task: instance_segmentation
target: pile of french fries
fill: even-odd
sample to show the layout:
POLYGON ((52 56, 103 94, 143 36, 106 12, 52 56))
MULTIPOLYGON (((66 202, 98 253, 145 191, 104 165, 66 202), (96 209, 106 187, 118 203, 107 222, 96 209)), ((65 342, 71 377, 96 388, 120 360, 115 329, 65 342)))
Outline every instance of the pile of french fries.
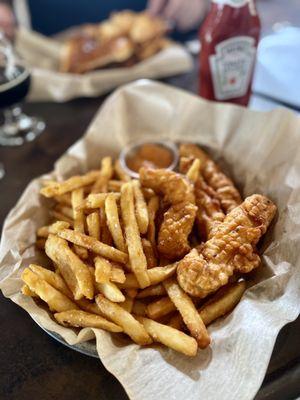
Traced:
MULTIPOLYGON (((92 171, 80 176, 74 176, 62 182, 47 181, 41 190, 41 194, 49 199, 49 210, 50 224, 37 230, 36 247, 45 252, 49 259, 49 265, 43 266, 32 264, 25 268, 22 274, 23 286, 22 293, 36 300, 47 303, 52 316, 61 325, 75 328, 90 327, 106 330, 110 332, 127 334, 138 345, 148 345, 154 342, 158 342, 188 356, 195 356, 198 348, 206 348, 210 342, 207 326, 218 318, 231 311, 239 301, 246 287, 245 281, 232 282, 205 301, 189 297, 179 286, 176 279, 176 263, 169 264, 163 259, 159 258, 156 247, 157 215, 160 209, 161 199, 150 189, 142 188, 138 180, 132 180, 122 169, 118 160, 114 164, 111 157, 104 157, 99 170, 92 171)), ((192 179, 193 171, 188 171, 192 179)))

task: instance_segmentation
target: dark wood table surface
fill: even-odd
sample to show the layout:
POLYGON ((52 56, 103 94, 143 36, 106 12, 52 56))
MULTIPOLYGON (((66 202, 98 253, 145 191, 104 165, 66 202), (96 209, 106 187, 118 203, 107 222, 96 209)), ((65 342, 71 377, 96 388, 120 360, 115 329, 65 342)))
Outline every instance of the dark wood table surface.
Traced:
MULTIPOLYGON (((0 294, 0 400, 107 400, 126 400, 127 396, 119 382, 105 369, 99 360, 78 353, 57 342, 40 329, 25 312, 0 294)), ((104 96, 94 99, 79 99, 63 104, 48 103, 26 104, 25 109, 28 113, 38 115, 44 118, 47 124, 45 132, 33 142, 18 148, 0 148, 0 161, 5 165, 6 175, 0 182, 0 221, 1 227, 8 212, 12 208, 31 179, 52 169, 53 164, 60 155, 83 134, 95 113, 103 102, 104 96)), ((294 322, 286 325, 279 334, 263 385, 257 395, 255 400, 292 400, 300 396, 300 317, 294 322)), ((299 0, 289 0, 289 7, 285 7, 286 2, 279 0, 268 1, 262 0, 260 4, 266 27, 270 27, 276 21, 289 19, 293 22, 299 22, 299 18, 294 11, 299 7, 299 0)), ((196 73, 190 73, 182 76, 169 79, 169 83, 194 91, 196 90, 196 73)))

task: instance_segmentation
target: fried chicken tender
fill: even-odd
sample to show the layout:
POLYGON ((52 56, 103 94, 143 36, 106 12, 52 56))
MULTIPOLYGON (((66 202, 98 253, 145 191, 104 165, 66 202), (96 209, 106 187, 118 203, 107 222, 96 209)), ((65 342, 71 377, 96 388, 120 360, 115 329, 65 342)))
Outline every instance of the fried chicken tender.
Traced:
POLYGON ((144 167, 139 170, 140 179, 143 187, 150 188, 156 193, 164 196, 164 200, 166 203, 173 204, 179 203, 185 201, 194 203, 195 201, 193 190, 193 185, 182 175, 173 171, 168 170, 164 169, 160 169, 144 168, 144 167))
POLYGON ((195 194, 196 204, 198 208, 196 218, 199 230, 200 238, 204 241, 213 236, 214 232, 222 221, 225 219, 225 215, 222 210, 220 202, 217 197, 216 192, 208 185, 200 175, 195 183, 195 194))
POLYGON ((193 203, 185 202, 181 202, 171 206, 164 215, 164 219, 159 232, 158 241, 158 251, 168 259, 177 259, 189 252, 190 246, 187 239, 192 229, 196 214, 197 207, 193 203))
POLYGON ((224 174, 213 160, 201 149, 197 145, 191 144, 182 144, 180 147, 180 156, 183 157, 198 158, 201 163, 201 173, 206 182, 216 193, 218 199, 225 214, 226 214, 232 210, 242 202, 241 196, 238 191, 235 187, 233 181, 224 174))
MULTIPOLYGON (((204 242, 213 235, 214 230, 215 230, 219 223, 223 221, 225 217, 225 214, 222 209, 220 201, 217 194, 215 190, 206 183, 203 177, 200 173, 195 183, 195 201, 198 208, 196 216, 196 223, 200 239, 204 242)), ((186 174, 193 163, 195 159, 192 155, 188 157, 181 157, 180 160, 179 169, 181 173, 186 174)), ((201 167, 201 161, 200 164, 201 167)))
POLYGON ((164 201, 170 206, 164 214, 164 218, 159 231, 158 238, 158 251, 165 257, 172 260, 183 257, 190 249, 188 238, 193 226, 197 209, 195 205, 195 198, 192 184, 182 175, 165 169, 153 169, 141 168, 139 172, 142 186, 153 189, 156 193, 164 196, 164 201))
POLYGON ((241 205, 233 209, 225 218, 224 222, 220 223, 216 229, 212 238, 202 245, 199 252, 195 248, 180 261, 177 270, 178 281, 183 290, 193 296, 203 298, 228 283, 229 277, 236 272, 247 273, 260 265, 260 257, 255 251, 255 247, 261 237, 266 231, 274 216, 276 211, 276 207, 267 197, 257 194, 246 198, 241 205))

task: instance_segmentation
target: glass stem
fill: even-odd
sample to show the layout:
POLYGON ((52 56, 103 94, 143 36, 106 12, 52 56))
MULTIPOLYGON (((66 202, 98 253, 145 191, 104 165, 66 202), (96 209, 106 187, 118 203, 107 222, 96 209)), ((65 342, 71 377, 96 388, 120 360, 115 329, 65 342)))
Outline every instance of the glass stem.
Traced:
POLYGON ((2 179, 4 177, 5 173, 4 167, 2 163, 0 161, 0 179, 2 179))
MULTIPOLYGON (((14 105, 4 110, 4 118, 5 124, 9 124, 10 125, 16 123, 20 120, 22 114, 22 110, 20 106, 21 105, 14 105)), ((11 134, 13 135, 16 133, 12 131, 11 134)))

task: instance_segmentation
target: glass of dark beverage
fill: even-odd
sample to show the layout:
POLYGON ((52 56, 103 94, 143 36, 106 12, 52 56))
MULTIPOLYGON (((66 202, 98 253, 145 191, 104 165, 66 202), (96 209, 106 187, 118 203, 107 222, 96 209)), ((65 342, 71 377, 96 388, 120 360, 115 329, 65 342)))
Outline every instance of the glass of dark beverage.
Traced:
POLYGON ((25 98, 29 91, 31 78, 29 70, 25 64, 15 52, 12 46, 0 31, 0 108, 3 114, 2 121, 0 125, 0 145, 5 146, 16 146, 21 145, 25 142, 34 140, 45 128, 45 124, 40 118, 27 116, 22 110, 21 103, 25 98))

